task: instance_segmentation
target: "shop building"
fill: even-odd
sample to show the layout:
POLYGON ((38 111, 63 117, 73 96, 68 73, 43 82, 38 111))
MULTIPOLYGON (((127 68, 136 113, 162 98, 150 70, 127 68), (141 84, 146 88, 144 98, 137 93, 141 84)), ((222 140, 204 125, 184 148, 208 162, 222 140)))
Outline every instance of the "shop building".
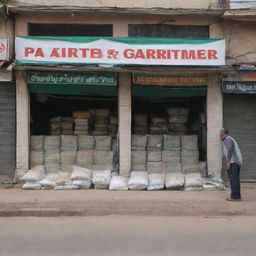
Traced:
MULTIPOLYGON (((226 116, 223 121, 223 100, 226 107, 225 98, 227 94, 222 93, 222 78, 235 71, 241 63, 253 62, 254 54, 247 53, 253 36, 254 23, 250 12, 250 21, 244 21, 244 15, 222 10, 227 4, 219 5, 219 1, 212 1, 210 6, 202 1, 194 1, 191 7, 186 3, 187 9, 180 10, 185 4, 180 1, 175 2, 171 11, 166 0, 161 3, 162 8, 155 8, 154 0, 147 5, 143 2, 118 3, 118 8, 114 8, 110 3, 96 3, 92 6, 83 6, 78 3, 70 7, 70 12, 66 12, 60 3, 58 8, 53 4, 43 3, 39 12, 38 6, 28 2, 29 7, 25 7, 16 3, 10 8, 11 12, 18 14, 15 18, 15 33, 16 37, 29 36, 65 36, 90 38, 94 36, 102 38, 109 37, 140 38, 151 38, 159 42, 164 38, 201 39, 226 39, 226 63, 194 65, 201 58, 202 64, 206 58, 214 63, 216 55, 215 49, 209 49, 205 52, 197 51, 187 51, 173 52, 169 47, 165 52, 159 49, 144 51, 132 51, 128 49, 125 53, 128 63, 107 63, 113 66, 106 65, 97 61, 88 64, 83 58, 83 63, 79 63, 82 56, 99 57, 101 53, 96 50, 60 49, 54 52, 53 56, 65 57, 69 55, 75 59, 74 63, 17 63, 15 68, 16 82, 16 115, 17 121, 16 176, 20 177, 29 168, 30 150, 30 134, 40 134, 40 130, 32 133, 34 117, 31 121, 31 113, 35 114, 37 109, 34 103, 38 103, 37 94, 44 94, 41 87, 53 90, 52 86, 41 83, 34 84, 31 80, 33 74, 53 74, 58 71, 60 76, 67 76, 71 71, 86 77, 91 72, 100 73, 104 75, 111 74, 116 78, 116 85, 111 87, 97 84, 81 93, 81 84, 73 83, 71 90, 69 85, 64 94, 63 87, 54 86, 54 90, 61 90, 60 97, 55 97, 55 108, 61 102, 68 102, 65 106, 71 106, 69 111, 80 109, 83 105, 77 107, 67 99, 71 94, 76 102, 79 94, 73 93, 80 91, 80 95, 86 94, 87 98, 91 98, 88 108, 99 108, 107 105, 118 118, 119 162, 119 170, 122 175, 129 175, 132 168, 131 160, 132 156, 131 136, 134 132, 134 114, 144 112, 159 114, 169 107, 188 107, 194 114, 190 118, 189 129, 192 134, 192 124, 201 112, 205 114, 207 127, 205 147, 207 147, 206 156, 202 152, 200 157, 207 162, 208 175, 220 176, 222 172, 222 149, 219 137, 219 130, 226 122, 226 116), (239 34, 243 34, 249 40, 242 39, 244 47, 237 45, 239 34), (163 65, 154 62, 155 58, 171 63, 171 65, 163 65), (182 63, 183 59, 190 59, 190 63, 182 63), (178 58, 182 58, 181 65, 177 65, 178 58)), ((39 50, 29 48, 26 55, 41 59, 43 53, 39 50)), ((111 59, 115 61, 115 52, 111 52, 111 59)), ((48 44, 42 42, 42 47, 48 44)), ((148 129, 151 124, 149 118, 148 129)), ((44 132, 49 135, 49 130, 44 132)))

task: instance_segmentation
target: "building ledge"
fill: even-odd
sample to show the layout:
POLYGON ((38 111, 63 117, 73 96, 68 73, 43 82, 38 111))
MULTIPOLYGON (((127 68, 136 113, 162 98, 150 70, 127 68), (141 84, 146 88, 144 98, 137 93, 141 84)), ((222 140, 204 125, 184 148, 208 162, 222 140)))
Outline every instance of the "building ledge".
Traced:
POLYGON ((231 66, 219 66, 215 67, 207 66, 144 66, 140 65, 126 66, 112 66, 88 65, 79 66, 67 65, 58 65, 52 66, 40 65, 24 65, 18 64, 14 66, 14 70, 19 71, 37 70, 44 71, 97 71, 120 72, 143 73, 148 73, 175 74, 200 74, 205 73, 203 74, 214 73, 220 73, 231 72, 237 70, 237 67, 231 66))
POLYGON ((215 8, 211 9, 207 8, 197 9, 191 8, 185 9, 187 8, 165 8, 157 7, 151 8, 129 7, 100 7, 80 6, 46 5, 13 5, 9 4, 8 7, 9 12, 15 13, 24 12, 39 12, 37 11, 44 12, 75 12, 96 13, 94 12, 103 13, 109 13, 132 14, 140 14, 163 15, 202 15, 221 16, 224 12, 224 10, 220 8, 215 8))
POLYGON ((238 20, 255 21, 256 21, 256 9, 255 9, 249 8, 251 9, 232 9, 226 10, 222 17, 225 19, 238 20))

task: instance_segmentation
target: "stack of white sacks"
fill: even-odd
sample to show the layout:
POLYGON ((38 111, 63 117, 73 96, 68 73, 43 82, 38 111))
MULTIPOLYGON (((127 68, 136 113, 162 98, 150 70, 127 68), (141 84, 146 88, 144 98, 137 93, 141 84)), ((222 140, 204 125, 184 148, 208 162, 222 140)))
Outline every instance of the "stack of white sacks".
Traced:
POLYGON ((185 135, 181 136, 173 135, 132 135, 132 171, 129 177, 119 176, 116 172, 112 172, 113 168, 113 153, 111 150, 112 141, 111 136, 89 136, 85 135, 77 136, 63 136, 31 136, 31 170, 21 179, 26 182, 23 186, 24 189, 88 189, 92 187, 96 189, 125 190, 141 190, 182 189, 186 191, 197 190, 202 190, 204 184, 200 173, 202 166, 198 159, 197 135, 185 135))

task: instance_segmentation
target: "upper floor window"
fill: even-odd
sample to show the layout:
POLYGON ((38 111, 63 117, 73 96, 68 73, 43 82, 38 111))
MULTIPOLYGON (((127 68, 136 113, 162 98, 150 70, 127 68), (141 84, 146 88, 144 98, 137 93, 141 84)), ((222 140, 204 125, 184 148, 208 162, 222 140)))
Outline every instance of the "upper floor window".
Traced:
POLYGON ((113 28, 112 24, 100 24, 102 25, 94 24, 40 24, 36 24, 32 23, 34 24, 28 24, 28 32, 30 36, 93 36, 112 37, 113 35, 113 28))
POLYGON ((129 25, 128 30, 129 37, 149 37, 170 38, 201 38, 199 39, 209 38, 209 26, 205 26, 185 25, 162 25, 164 24, 158 25, 137 24, 135 25, 129 25))

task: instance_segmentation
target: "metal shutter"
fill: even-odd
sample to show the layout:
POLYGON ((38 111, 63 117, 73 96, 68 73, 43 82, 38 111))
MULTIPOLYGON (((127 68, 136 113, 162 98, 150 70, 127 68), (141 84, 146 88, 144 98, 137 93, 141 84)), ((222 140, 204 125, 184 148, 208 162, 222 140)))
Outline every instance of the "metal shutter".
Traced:
POLYGON ((240 175, 241 175, 241 180, 246 181, 256 181, 256 123, 256 95, 246 95, 224 94, 224 125, 229 131, 231 136, 235 138, 239 145, 242 153, 244 164, 242 167, 240 175))
POLYGON ((13 176, 15 171, 16 163, 16 111, 15 86, 11 84, 0 84, 0 175, 8 175, 13 176))

